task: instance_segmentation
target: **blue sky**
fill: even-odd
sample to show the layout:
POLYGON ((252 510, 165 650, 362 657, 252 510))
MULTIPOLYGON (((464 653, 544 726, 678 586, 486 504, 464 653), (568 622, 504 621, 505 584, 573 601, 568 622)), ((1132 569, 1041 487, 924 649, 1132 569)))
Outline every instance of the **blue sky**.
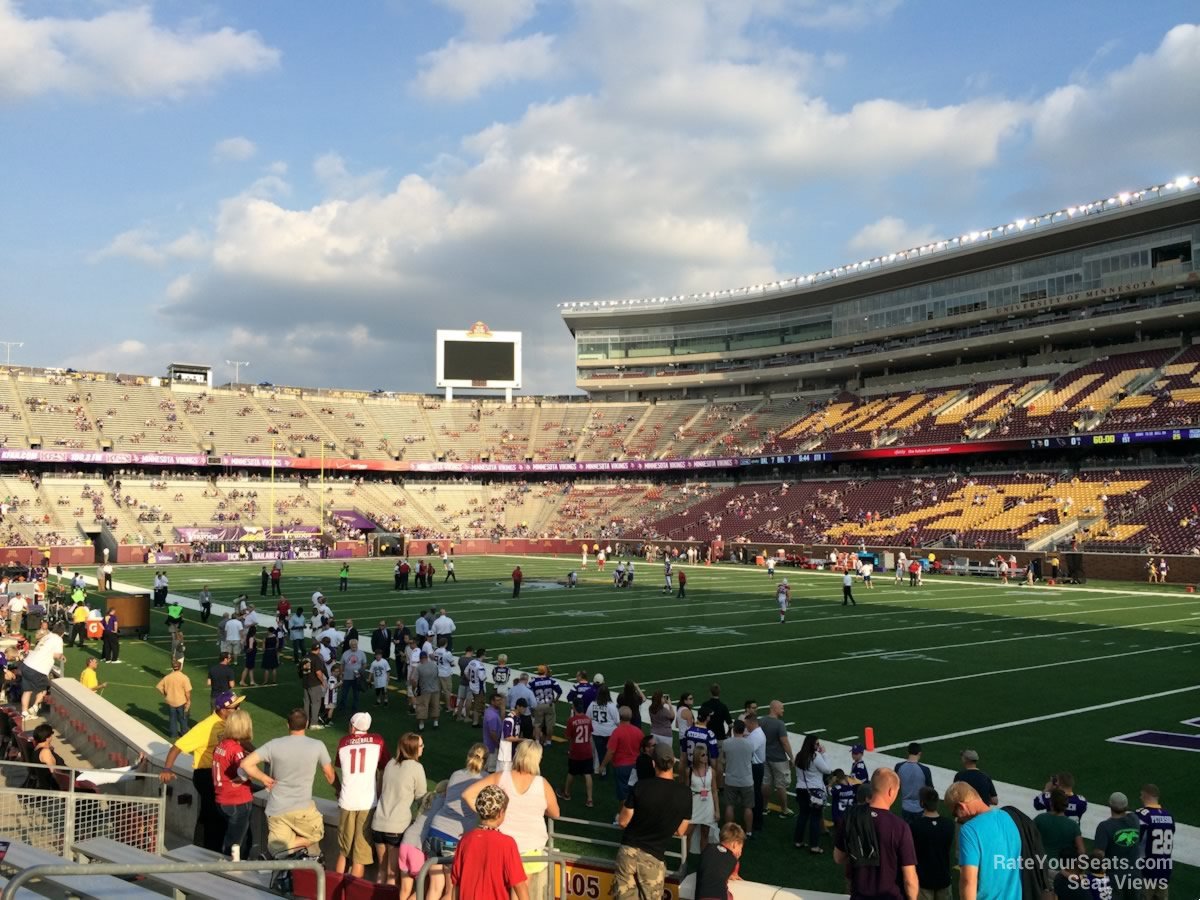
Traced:
POLYGON ((208 362, 227 381, 226 358, 252 361, 244 379, 282 384, 433 390, 433 330, 485 320, 494 328, 526 331, 526 391, 563 392, 573 389, 572 344, 554 306, 557 301, 704 291, 787 277, 1200 171, 1200 33, 1193 3, 1042 3, 974 4, 881 0, 382 0, 348 4, 0 0, 0 340, 24 340, 13 362, 155 374, 172 361, 208 362))

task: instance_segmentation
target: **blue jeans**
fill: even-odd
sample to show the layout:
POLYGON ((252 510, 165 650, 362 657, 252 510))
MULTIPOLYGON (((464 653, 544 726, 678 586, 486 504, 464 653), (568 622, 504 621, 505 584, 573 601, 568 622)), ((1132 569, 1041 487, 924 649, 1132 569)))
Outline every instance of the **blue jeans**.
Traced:
POLYGON ((227 805, 221 804, 219 807, 226 826, 221 852, 226 856, 230 856, 235 845, 241 847, 241 858, 246 860, 249 847, 248 838, 253 802, 248 802, 243 804, 233 805, 227 805))
POLYGON ((172 741, 189 730, 188 716, 184 706, 177 707, 169 707, 169 736, 172 741))
POLYGON ((613 766, 613 770, 615 775, 615 786, 618 802, 622 804, 631 792, 628 781, 636 766, 631 765, 629 766, 613 766))

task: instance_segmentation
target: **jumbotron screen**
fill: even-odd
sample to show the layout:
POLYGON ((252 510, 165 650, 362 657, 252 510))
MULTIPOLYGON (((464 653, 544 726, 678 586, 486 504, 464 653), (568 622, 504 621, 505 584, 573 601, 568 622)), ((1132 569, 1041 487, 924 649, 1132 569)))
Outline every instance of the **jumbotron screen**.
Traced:
POLYGON ((444 357, 443 370, 444 378, 449 381, 459 381, 510 382, 515 380, 515 344, 508 342, 469 340, 447 340, 444 345, 444 357))
POLYGON ((477 322, 468 329, 458 330, 439 329, 436 334, 437 385, 441 387, 490 388, 520 388, 522 377, 522 333, 515 331, 491 331, 485 323, 477 322))

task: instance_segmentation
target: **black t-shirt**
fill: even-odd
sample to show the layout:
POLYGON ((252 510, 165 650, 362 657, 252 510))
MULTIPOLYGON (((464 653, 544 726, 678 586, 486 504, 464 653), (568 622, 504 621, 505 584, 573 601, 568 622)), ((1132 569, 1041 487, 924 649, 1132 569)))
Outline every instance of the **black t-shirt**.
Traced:
POLYGON ((965 769, 958 772, 954 777, 954 782, 964 782, 974 788, 984 802, 990 804, 992 796, 998 796, 992 780, 986 773, 976 769, 965 769))
POLYGON ((653 757, 645 753, 639 753, 635 762, 635 772, 639 782, 653 778, 655 770, 654 767, 653 757))
POLYGON ((733 853, 721 845, 710 843, 700 855, 697 876, 694 889, 695 900, 728 900, 728 881, 737 868, 738 860, 733 853))
POLYGON ((723 741, 729 736, 732 725, 732 721, 729 709, 723 702, 716 698, 710 698, 700 706, 697 716, 698 720, 703 719, 706 712, 708 716, 708 726, 713 732, 718 741, 723 741))
POLYGON ((639 781, 625 801, 625 806, 633 811, 633 816, 624 831, 622 845, 640 849, 663 861, 667 846, 682 822, 690 818, 692 806, 690 790, 684 785, 672 780, 655 777, 645 781, 639 781))
POLYGON ((918 820, 912 823, 911 828, 915 847, 917 872, 920 887, 931 890, 939 890, 949 887, 951 883, 951 852, 955 835, 955 825, 953 820, 939 816, 935 818, 923 816, 918 820))
POLYGON ((318 670, 323 671, 323 665, 319 659, 315 661, 309 656, 301 661, 300 666, 300 676, 302 685, 306 690, 310 688, 319 686, 322 684, 318 670))
POLYGON ((208 671, 208 677, 211 683, 211 690, 214 695, 231 689, 230 684, 235 681, 236 676, 231 667, 220 663, 211 665, 208 671))

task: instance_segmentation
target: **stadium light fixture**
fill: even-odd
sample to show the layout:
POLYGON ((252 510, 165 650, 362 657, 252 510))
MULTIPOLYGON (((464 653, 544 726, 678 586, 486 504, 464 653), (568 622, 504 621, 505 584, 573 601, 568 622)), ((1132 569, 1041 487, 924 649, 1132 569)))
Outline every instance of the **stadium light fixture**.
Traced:
POLYGON ((235 371, 234 385, 240 384, 240 368, 244 366, 247 367, 251 364, 249 361, 243 361, 229 360, 225 360, 226 365, 233 367, 235 371))
POLYGON ((13 348, 15 347, 19 349, 23 347, 23 341, 0 341, 0 343, 5 347, 6 353, 6 359, 5 364, 7 368, 11 363, 11 353, 13 348))

